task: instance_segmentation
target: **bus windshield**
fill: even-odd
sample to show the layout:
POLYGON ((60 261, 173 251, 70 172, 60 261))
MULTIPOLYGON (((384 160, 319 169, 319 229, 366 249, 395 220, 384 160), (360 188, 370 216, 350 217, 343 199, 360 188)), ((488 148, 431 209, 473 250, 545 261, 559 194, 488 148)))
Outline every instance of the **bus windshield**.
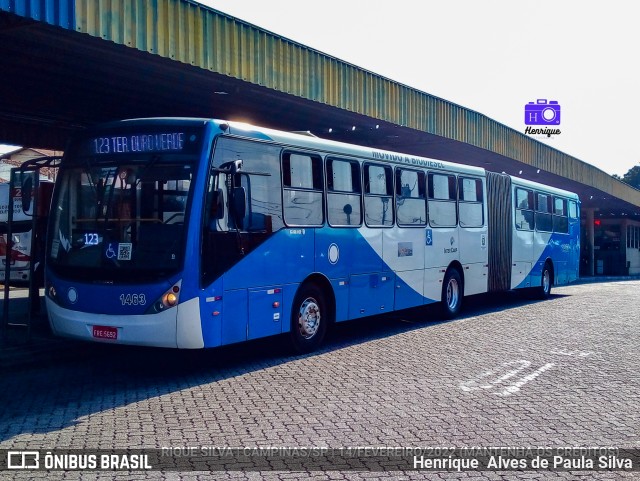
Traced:
POLYGON ((134 282, 157 280, 173 274, 182 267, 186 210, 195 166, 195 158, 190 162, 170 156, 165 158, 160 154, 143 154, 120 159, 102 159, 95 163, 77 163, 61 171, 58 190, 51 209, 53 219, 49 236, 48 256, 49 266, 61 277, 102 282, 134 282))

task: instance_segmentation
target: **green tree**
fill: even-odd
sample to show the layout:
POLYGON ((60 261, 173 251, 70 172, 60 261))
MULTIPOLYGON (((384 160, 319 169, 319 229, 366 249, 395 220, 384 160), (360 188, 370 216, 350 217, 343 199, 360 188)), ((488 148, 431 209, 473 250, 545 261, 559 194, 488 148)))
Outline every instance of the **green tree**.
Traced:
POLYGON ((615 174, 614 177, 640 190, 640 164, 633 167, 621 178, 615 174))

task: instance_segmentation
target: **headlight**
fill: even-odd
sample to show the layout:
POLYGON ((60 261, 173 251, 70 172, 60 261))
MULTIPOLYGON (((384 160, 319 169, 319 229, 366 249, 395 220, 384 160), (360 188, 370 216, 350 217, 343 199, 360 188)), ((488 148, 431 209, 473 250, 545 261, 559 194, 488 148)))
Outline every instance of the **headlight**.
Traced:
POLYGON ((146 314, 154 314, 162 312, 168 309, 177 305, 179 301, 179 295, 180 291, 181 281, 178 281, 158 299, 156 300, 146 312, 146 314))
POLYGON ((48 284, 46 291, 47 294, 50 299, 57 304, 59 304, 57 296, 57 291, 53 284, 48 284))

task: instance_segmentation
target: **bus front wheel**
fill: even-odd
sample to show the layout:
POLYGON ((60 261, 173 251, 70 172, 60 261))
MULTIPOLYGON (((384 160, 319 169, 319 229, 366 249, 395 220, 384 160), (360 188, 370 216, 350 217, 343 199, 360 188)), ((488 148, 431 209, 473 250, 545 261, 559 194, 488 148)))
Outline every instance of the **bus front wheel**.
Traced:
POLYGON ((330 315, 325 295, 321 289, 314 284, 308 284, 301 287, 295 297, 292 309, 291 326, 290 334, 293 347, 297 353, 308 353, 318 348, 324 338, 329 320, 330 315))
POLYGON ((453 319, 458 315, 462 307, 462 304, 464 292, 462 279, 457 269, 453 268, 450 268, 445 275, 443 283, 441 304, 444 316, 448 319, 453 319))

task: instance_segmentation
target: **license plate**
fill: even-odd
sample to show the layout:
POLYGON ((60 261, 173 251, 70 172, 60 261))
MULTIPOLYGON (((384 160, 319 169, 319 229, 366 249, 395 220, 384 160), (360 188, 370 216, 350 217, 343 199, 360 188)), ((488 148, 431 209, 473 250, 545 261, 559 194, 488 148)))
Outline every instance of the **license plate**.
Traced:
POLYGON ((93 326, 93 337, 96 338, 113 340, 117 340, 118 333, 117 328, 113 327, 105 326, 93 326))

